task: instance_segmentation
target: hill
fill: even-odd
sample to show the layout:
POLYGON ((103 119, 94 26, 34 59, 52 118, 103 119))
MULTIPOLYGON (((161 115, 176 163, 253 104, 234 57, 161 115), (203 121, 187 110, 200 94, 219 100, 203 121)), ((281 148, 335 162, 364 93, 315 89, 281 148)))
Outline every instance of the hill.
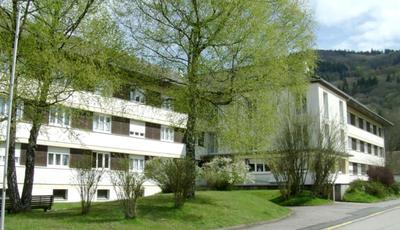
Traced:
POLYGON ((332 83, 370 108, 394 123, 396 125, 387 129, 385 135, 387 142, 387 150, 391 151, 400 150, 400 51, 391 50, 379 51, 360 52, 348 51, 318 50, 319 59, 316 72, 321 77, 332 83))

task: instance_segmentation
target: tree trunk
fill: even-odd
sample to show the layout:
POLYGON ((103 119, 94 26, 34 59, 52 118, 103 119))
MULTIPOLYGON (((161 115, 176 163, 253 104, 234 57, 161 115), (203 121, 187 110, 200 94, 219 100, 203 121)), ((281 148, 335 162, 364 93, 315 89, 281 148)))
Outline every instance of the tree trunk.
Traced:
POLYGON ((34 180, 35 158, 35 154, 37 146, 37 139, 41 125, 39 121, 33 121, 31 130, 30 131, 30 136, 28 142, 27 150, 26 155, 25 172, 24 185, 21 199, 22 203, 22 209, 25 210, 30 210, 32 195, 33 184, 34 180))
POLYGON ((16 125, 16 108, 17 108, 16 104, 16 100, 14 100, 13 105, 12 112, 11 116, 12 116, 11 124, 10 137, 9 135, 10 141, 10 145, 8 158, 7 179, 7 183, 8 189, 7 194, 10 200, 11 204, 11 212, 14 213, 18 213, 21 209, 21 201, 19 192, 18 187, 16 170, 15 159, 15 153, 16 125))

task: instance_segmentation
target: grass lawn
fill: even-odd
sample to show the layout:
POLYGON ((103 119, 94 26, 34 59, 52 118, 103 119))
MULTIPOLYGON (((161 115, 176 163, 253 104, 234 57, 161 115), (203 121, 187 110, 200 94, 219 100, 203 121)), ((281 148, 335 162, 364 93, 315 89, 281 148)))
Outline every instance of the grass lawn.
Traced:
POLYGON ((357 192, 346 193, 344 196, 343 200, 347 202, 367 203, 372 203, 386 200, 399 199, 399 196, 394 195, 390 195, 383 198, 380 198, 361 191, 355 191, 357 192))
POLYGON ((313 196, 311 192, 307 191, 304 191, 303 193, 297 196, 293 197, 292 197, 287 200, 280 196, 273 199, 271 201, 277 204, 284 206, 313 206, 324 205, 332 203, 332 201, 331 200, 323 199, 313 196))
POLYGON ((180 229, 210 229, 269 220, 281 217, 288 214, 290 210, 269 201, 279 196, 279 191, 273 190, 240 190, 236 191, 200 191, 196 193, 196 198, 187 202, 181 210, 173 208, 172 194, 161 194, 141 199, 138 208, 138 218, 134 220, 125 220, 117 202, 113 202, 95 203, 90 214, 86 216, 79 215, 80 207, 78 203, 73 203, 55 204, 52 210, 46 213, 40 210, 34 210, 29 213, 6 216, 6 229, 101 229, 171 229, 175 230, 180 229))

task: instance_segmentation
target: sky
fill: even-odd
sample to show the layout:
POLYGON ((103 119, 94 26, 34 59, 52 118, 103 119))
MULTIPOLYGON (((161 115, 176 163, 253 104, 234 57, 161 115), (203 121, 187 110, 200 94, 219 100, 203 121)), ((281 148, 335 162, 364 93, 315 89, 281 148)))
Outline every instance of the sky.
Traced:
POLYGON ((374 50, 393 49, 400 49, 400 0, 309 0, 309 2, 314 14, 314 19, 316 22, 316 36, 317 34, 316 44, 318 49, 339 49, 363 51, 374 49, 374 50))

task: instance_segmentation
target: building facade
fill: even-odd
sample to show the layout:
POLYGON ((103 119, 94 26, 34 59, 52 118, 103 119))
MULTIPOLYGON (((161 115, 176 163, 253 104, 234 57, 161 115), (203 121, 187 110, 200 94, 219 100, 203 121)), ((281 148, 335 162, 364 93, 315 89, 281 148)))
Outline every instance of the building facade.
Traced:
MULTIPOLYGON (((90 154, 93 168, 103 168, 106 172, 102 178, 95 196, 95 201, 114 200, 116 196, 108 172, 117 169, 121 160, 129 159, 130 171, 143 172, 146 160, 156 157, 181 158, 186 154, 182 131, 185 127, 187 115, 173 111, 173 104, 171 98, 157 94, 159 104, 149 103, 148 92, 138 88, 132 88, 108 97, 102 96, 95 92, 76 92, 59 106, 51 108, 44 118, 38 139, 38 148, 36 153, 33 195, 54 195, 56 201, 65 201, 72 202, 80 200, 73 174, 85 155, 90 154)), ((366 170, 371 166, 383 166, 385 161, 384 134, 384 127, 390 123, 326 81, 318 79, 312 81, 307 92, 307 110, 318 117, 321 124, 327 121, 333 121, 338 124, 341 130, 341 138, 349 157, 343 161, 336 183, 347 184, 357 178, 366 178, 366 170)), ((19 105, 18 112, 19 121, 17 125, 16 163, 18 183, 22 191, 25 156, 31 124, 25 121, 23 105, 19 105)), ((275 180, 266 163, 259 159, 246 159, 255 183, 260 184, 273 184, 275 180)), ((218 148, 215 133, 204 133, 198 141, 196 149, 198 156, 208 156, 216 154, 218 148)), ((161 191, 154 182, 145 181, 145 197, 161 191)), ((6 122, 0 122, 0 139, 5 141, 6 122)), ((0 146, 0 165, 4 164, 5 148, 3 142, 0 146)), ((0 99, 0 115, 5 115, 7 101, 0 99)), ((4 170, 0 166, 0 178, 4 170)))
MULTIPOLYGON (((347 184, 356 179, 367 179, 367 171, 370 166, 385 166, 385 150, 384 127, 394 125, 353 98, 326 81, 321 79, 313 79, 306 93, 307 110, 310 114, 317 118, 320 125, 335 124, 339 128, 341 144, 348 156, 340 162, 338 174, 335 183, 338 184, 347 184)), ((255 184, 274 184, 275 180, 267 164, 261 159, 246 159, 251 171, 251 176, 255 184)), ((312 183, 309 177, 306 183, 312 183)))

